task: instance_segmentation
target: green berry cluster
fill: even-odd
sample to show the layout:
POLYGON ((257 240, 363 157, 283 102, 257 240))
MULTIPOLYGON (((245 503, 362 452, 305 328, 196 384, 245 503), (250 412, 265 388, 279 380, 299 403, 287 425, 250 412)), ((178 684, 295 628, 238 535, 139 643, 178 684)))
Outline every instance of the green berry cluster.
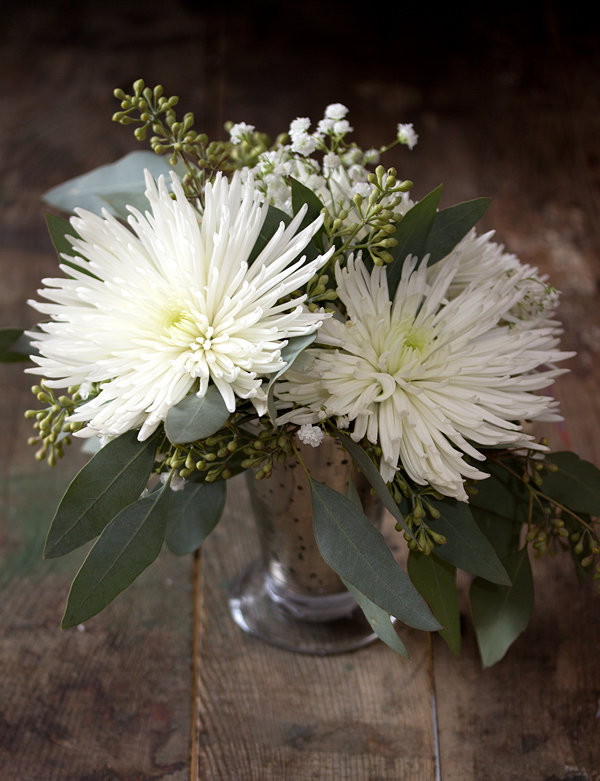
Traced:
POLYGON ((214 482, 221 479, 227 479, 244 470, 251 468, 255 469, 257 479, 262 479, 270 476, 275 462, 283 462, 293 453, 292 438, 292 428, 283 430, 275 428, 267 421, 261 420, 262 429, 258 432, 243 428, 235 418, 227 426, 208 438, 183 445, 171 445, 169 449, 159 454, 155 466, 157 472, 174 471, 182 478, 202 480, 206 482, 214 482))
POLYGON ((64 455, 64 445, 70 444, 71 440, 70 435, 83 427, 86 423, 69 421, 69 417, 82 400, 76 388, 68 388, 69 395, 61 395, 57 397, 43 382, 39 385, 34 385, 31 389, 37 400, 48 405, 42 409, 33 409, 26 411, 25 417, 34 421, 33 427, 39 434, 28 439, 28 445, 39 446, 35 454, 35 458, 40 461, 46 459, 49 466, 55 466, 57 459, 64 455))
POLYGON ((392 262, 394 258, 390 250, 397 245, 397 239, 393 236, 402 217, 396 210, 403 202, 405 193, 413 186, 409 180, 398 182, 396 168, 385 169, 381 164, 374 172, 368 175, 368 181, 372 188, 368 198, 358 194, 354 195, 352 212, 344 209, 334 214, 325 213, 324 229, 331 245, 336 245, 336 251, 330 262, 330 266, 351 247, 355 250, 360 249, 367 251, 375 265, 382 265, 392 262))

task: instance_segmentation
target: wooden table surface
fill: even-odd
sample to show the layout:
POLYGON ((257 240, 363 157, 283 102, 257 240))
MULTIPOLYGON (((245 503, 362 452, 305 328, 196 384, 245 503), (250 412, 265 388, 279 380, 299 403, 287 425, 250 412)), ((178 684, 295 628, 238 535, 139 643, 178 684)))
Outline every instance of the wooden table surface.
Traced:
MULTIPOLYGON (((2 368, 0 476, 0 777, 2 781, 291 780, 596 781, 600 778, 600 597, 576 583, 568 558, 537 561, 535 618, 502 662, 485 672, 479 663, 472 628, 465 622, 462 657, 456 661, 442 642, 404 631, 414 659, 409 663, 379 644, 352 654, 327 658, 302 657, 272 648, 242 634, 229 617, 226 592, 234 575, 253 555, 256 547, 242 484, 231 496, 225 517, 196 560, 165 554, 102 614, 78 631, 61 632, 59 623, 69 584, 82 558, 79 551, 62 560, 41 561, 42 543, 56 500, 84 459, 74 448, 55 470, 34 462, 24 410, 33 404, 20 364, 2 368)), ((375 6, 354 3, 249 4, 172 1, 164 6, 124 0, 120 4, 82 2, 22 3, 3 8, 0 35, 0 243, 2 323, 26 326, 36 319, 25 303, 45 276, 53 275, 56 262, 45 231, 40 195, 52 186, 138 147, 127 130, 111 123, 113 86, 128 87, 136 77, 165 84, 211 135, 218 136, 225 119, 250 122, 275 135, 298 115, 319 119, 326 104, 339 101, 349 106, 358 141, 367 147, 391 139, 397 122, 413 121, 422 140, 395 160, 401 176, 415 180, 417 197, 444 181, 444 205, 485 194, 495 199, 482 224, 524 260, 539 265, 561 289, 565 345, 579 353, 555 387, 566 421, 548 430, 554 447, 569 447, 600 465, 600 331, 599 294, 600 119, 598 34, 589 20, 559 2, 536 3, 518 14, 503 6, 484 12, 414 10, 402 4, 379 20, 375 6)))

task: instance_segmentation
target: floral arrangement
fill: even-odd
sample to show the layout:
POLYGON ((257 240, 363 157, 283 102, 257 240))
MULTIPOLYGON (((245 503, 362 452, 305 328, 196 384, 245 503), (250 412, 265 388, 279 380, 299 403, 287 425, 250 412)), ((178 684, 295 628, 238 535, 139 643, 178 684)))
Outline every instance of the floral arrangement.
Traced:
POLYGON ((378 163, 393 146, 414 147, 418 138, 411 124, 398 124, 393 144, 364 151, 352 141, 347 107, 332 103, 314 128, 308 118, 297 118, 274 143, 248 123, 226 124, 229 139, 217 142, 194 130, 194 115, 175 116, 176 99, 138 80, 131 95, 117 89, 117 123, 134 126, 138 141, 150 135, 151 152, 137 152, 49 191, 45 200, 73 217, 48 216, 49 231, 61 260, 61 275, 44 281, 37 301, 29 302, 44 318, 34 330, 6 329, 2 335, 3 359, 34 361, 26 370, 43 378, 32 390, 42 406, 25 413, 34 423, 38 459, 54 464, 74 436, 98 443, 90 460, 70 484, 51 522, 44 556, 61 556, 97 538, 71 585, 62 627, 74 627, 99 612, 155 559, 165 542, 178 555, 194 551, 216 525, 223 511, 228 478, 253 469, 257 479, 268 479, 274 463, 299 457, 298 441, 318 448, 324 437, 336 437, 392 515, 409 549, 407 573, 393 559, 383 537, 367 520, 351 491, 344 497, 310 475, 315 532, 324 558, 350 586, 378 634, 395 650, 406 651, 389 620, 440 634, 457 654, 460 646, 456 569, 472 574, 469 602, 484 665, 497 662, 528 623, 534 603, 529 555, 570 551, 579 577, 600 580, 600 471, 571 452, 552 453, 525 428, 525 421, 560 420, 556 402, 546 392, 571 354, 559 349, 558 294, 545 278, 474 227, 489 204, 482 198, 440 210, 441 186, 418 201, 411 197, 412 184, 378 163))

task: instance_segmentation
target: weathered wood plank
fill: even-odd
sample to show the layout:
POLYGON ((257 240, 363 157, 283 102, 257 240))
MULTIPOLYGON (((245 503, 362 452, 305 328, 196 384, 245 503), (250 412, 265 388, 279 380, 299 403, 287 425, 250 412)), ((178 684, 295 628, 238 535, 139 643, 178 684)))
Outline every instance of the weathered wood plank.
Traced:
MULTIPOLYGON (((55 470, 35 462, 26 441, 31 432, 23 410, 36 404, 28 389, 35 380, 16 365, 0 367, 0 475, 0 778, 78 781, 85 779, 188 779, 191 711, 192 594, 191 561, 165 554, 127 592, 83 630, 60 631, 59 624, 69 585, 83 556, 79 551, 63 560, 41 561, 44 536, 58 498, 82 460, 75 447, 55 470)), ((25 298, 33 297, 42 277, 56 274, 56 261, 46 232, 40 195, 48 188, 97 165, 110 162, 138 145, 128 132, 110 123, 115 106, 111 89, 128 85, 140 75, 169 79, 169 69, 179 70, 175 53, 184 51, 189 66, 202 73, 204 58, 192 20, 184 11, 173 24, 146 13, 142 33, 132 43, 130 25, 135 24, 136 9, 127 8, 123 19, 84 3, 76 7, 3 7, 0 53, 1 126, 0 253, 2 324, 32 325, 37 315, 25 305, 25 298), (152 62, 160 62, 160 77, 147 62, 147 46, 153 49, 152 62)))
POLYGON ((426 639, 413 631, 405 634, 413 659, 411 663, 399 658, 379 643, 351 654, 323 658, 282 651, 246 635, 232 622, 227 605, 227 590, 234 576, 258 554, 245 483, 238 478, 231 488, 226 516, 204 546, 199 591, 201 602, 197 664, 197 778, 206 781, 213 779, 238 779, 244 781, 322 780, 387 778, 413 780, 434 778, 434 754, 426 639))
MULTIPOLYGON (((467 123, 467 131, 477 140, 470 156, 495 201, 488 219, 498 230, 498 237, 524 261, 537 265, 562 292, 559 314, 565 325, 564 346, 579 354, 567 364, 572 372, 558 379, 553 389, 565 417, 564 424, 536 426, 539 435, 548 435, 552 449, 574 449, 583 457, 600 464, 600 409, 597 392, 600 321, 597 280, 600 272, 596 208, 599 193, 590 162, 598 152, 596 110, 590 113, 590 101, 599 106, 581 79, 591 63, 568 50, 568 41, 555 30, 560 58, 552 64, 544 46, 536 48, 539 70, 529 60, 509 62, 490 76, 489 117, 467 123), (519 71, 524 85, 520 91, 501 87, 511 68, 519 71)), ((441 768, 443 781, 496 781, 525 778, 554 779, 597 779, 600 766, 600 736, 597 650, 600 644, 600 602, 590 583, 583 587, 576 582, 570 557, 565 555, 534 561, 536 604, 531 624, 500 663, 484 672, 478 660, 474 631, 468 626, 461 661, 456 661, 442 644, 436 641, 434 655, 440 729, 441 768)))

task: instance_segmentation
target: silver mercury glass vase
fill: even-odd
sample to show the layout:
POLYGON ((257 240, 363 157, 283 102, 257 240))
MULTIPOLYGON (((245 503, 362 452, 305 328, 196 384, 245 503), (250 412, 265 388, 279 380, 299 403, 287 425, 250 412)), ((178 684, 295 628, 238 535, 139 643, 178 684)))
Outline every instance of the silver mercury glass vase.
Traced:
MULTIPOLYGON (((247 472, 249 491, 261 549, 261 557, 250 564, 238 577, 231 591, 229 605, 234 620, 245 631, 273 645, 297 652, 322 655, 349 651, 362 647, 377 638, 340 578, 324 561, 319 551, 313 532, 311 492, 307 478, 301 465, 294 457, 282 464, 276 464, 269 479, 257 481, 253 472, 247 472)), ((352 472, 350 457, 334 437, 326 437, 319 447, 300 446, 300 454, 311 476, 344 495, 352 472)), ((354 470, 353 478, 367 516, 375 525, 381 522, 382 506, 371 494, 367 481, 354 470)))

